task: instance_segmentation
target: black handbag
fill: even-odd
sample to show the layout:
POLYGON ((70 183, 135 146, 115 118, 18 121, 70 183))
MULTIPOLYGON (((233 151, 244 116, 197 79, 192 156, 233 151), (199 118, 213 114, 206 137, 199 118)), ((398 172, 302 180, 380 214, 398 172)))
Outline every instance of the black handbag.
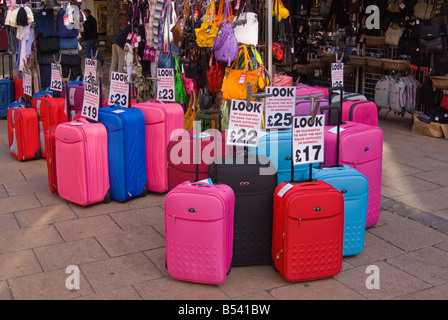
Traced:
POLYGON ((444 52, 446 53, 439 55, 434 55, 434 66, 433 71, 432 71, 434 75, 444 75, 448 74, 448 53, 444 52))
POLYGON ((432 54, 442 54, 445 48, 440 26, 436 25, 428 25, 420 27, 420 40, 419 47, 420 51, 425 53, 432 54))

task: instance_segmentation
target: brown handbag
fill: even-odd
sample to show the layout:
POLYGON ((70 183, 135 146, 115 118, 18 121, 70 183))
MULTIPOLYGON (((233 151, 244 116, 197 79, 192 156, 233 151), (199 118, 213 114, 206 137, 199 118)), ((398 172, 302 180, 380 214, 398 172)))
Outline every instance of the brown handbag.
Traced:
POLYGON ((183 31, 185 20, 186 19, 182 16, 179 16, 175 24, 172 28, 171 30, 173 37, 173 42, 177 47, 181 48, 183 41, 183 31))

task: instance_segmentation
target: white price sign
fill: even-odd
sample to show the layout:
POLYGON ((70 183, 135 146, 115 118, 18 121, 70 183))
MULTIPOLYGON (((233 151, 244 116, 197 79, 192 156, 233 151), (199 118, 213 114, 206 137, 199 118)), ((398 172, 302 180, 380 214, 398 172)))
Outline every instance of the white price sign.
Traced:
POLYGON ((298 165, 322 162, 324 161, 324 132, 325 116, 323 115, 316 115, 314 121, 312 121, 312 115, 293 116, 293 157, 294 165, 298 165))
POLYGON ((62 76, 61 78, 62 70, 61 65, 57 63, 52 63, 51 66, 51 75, 50 90, 57 91, 61 92, 62 90, 62 76))
POLYGON ((85 90, 84 91, 84 96, 82 112, 82 116, 83 116, 92 120, 97 121, 98 121, 99 98, 99 88, 98 86, 87 83, 85 83, 84 86, 85 90))
POLYGON ((129 77, 127 73, 113 72, 111 74, 111 78, 108 104, 111 105, 117 104, 123 107, 128 107, 129 85, 127 82, 129 81, 129 77))
POLYGON ((23 71, 23 84, 24 94, 30 96, 31 98, 32 94, 32 77, 31 72, 29 68, 24 68, 23 71))
POLYGON ((230 107, 229 128, 227 131, 227 145, 246 146, 258 146, 259 132, 261 127, 263 108, 263 102, 250 101, 249 106, 245 100, 231 100, 230 107))
POLYGON ((160 100, 170 102, 175 102, 175 88, 174 73, 174 69, 170 68, 158 68, 157 71, 157 75, 159 79, 157 86, 157 98, 160 100))
POLYGON ((332 87, 343 87, 344 85, 344 64, 342 63, 332 63, 331 66, 331 73, 332 87))
POLYGON ((291 128, 292 122, 292 117, 295 113, 296 87, 270 87, 270 86, 266 88, 266 93, 271 94, 271 96, 266 97, 265 124, 266 129, 274 129, 291 128))
POLYGON ((92 78, 94 82, 97 78, 97 60, 95 59, 85 58, 84 77, 84 83, 91 83, 90 75, 92 78))

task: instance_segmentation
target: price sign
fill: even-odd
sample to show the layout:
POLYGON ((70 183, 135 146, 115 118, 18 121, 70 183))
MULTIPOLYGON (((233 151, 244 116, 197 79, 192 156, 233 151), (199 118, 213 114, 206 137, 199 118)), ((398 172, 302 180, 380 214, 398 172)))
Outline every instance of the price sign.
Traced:
POLYGON ((95 85, 87 83, 85 83, 84 86, 85 90, 84 91, 84 96, 82 112, 82 116, 83 116, 92 120, 97 121, 98 121, 99 96, 99 87, 95 85))
POLYGON ((109 94, 109 105, 117 104, 123 107, 128 107, 129 85, 127 82, 129 81, 129 77, 127 73, 113 72, 111 74, 111 78, 109 94))
POLYGON ((157 86, 157 95, 158 99, 163 100, 161 101, 175 102, 175 90, 174 73, 174 69, 170 68, 158 68, 157 71, 157 75, 159 79, 157 86))
POLYGON ((29 68, 24 68, 23 71, 23 84, 24 94, 30 96, 31 98, 32 94, 32 77, 31 72, 29 68))
POLYGON ((57 63, 52 63, 51 66, 51 75, 50 90, 58 91, 61 92, 62 90, 62 78, 61 76, 62 72, 61 65, 57 63))
POLYGON ((295 111, 296 87, 272 87, 270 86, 266 88, 266 92, 272 96, 266 97, 266 106, 265 125, 266 129, 272 129, 291 128, 292 122, 292 117, 295 111))
POLYGON ((344 85, 344 64, 342 63, 332 63, 331 68, 331 73, 332 87, 343 87, 344 85))
POLYGON ((245 100, 231 100, 230 107, 229 128, 227 131, 227 139, 226 143, 229 145, 244 146, 258 146, 259 131, 261 127, 263 108, 263 102, 250 101, 249 106, 245 100))
POLYGON ((298 165, 322 162, 324 161, 324 132, 325 116, 323 115, 316 115, 314 122, 311 115, 293 116, 293 157, 294 165, 298 165))
POLYGON ((84 77, 84 83, 91 83, 90 75, 91 75, 93 80, 94 82, 97 78, 97 61, 98 60, 94 59, 85 58, 84 77))

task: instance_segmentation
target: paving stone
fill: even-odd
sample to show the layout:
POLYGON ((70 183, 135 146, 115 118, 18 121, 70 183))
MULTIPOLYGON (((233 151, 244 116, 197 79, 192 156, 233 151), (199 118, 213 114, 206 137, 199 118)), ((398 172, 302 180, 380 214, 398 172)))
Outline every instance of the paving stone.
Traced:
POLYGON ((45 271, 57 269, 61 268, 65 268, 70 265, 78 265, 96 261, 104 260, 109 258, 109 256, 95 238, 86 238, 84 239, 76 240, 53 245, 45 246, 34 249, 34 251, 42 267, 45 271))
POLYGON ((414 174, 412 175, 414 176, 421 179, 443 186, 448 186, 448 171, 445 167, 444 169, 434 170, 435 171, 430 171, 414 174))
POLYGON ((9 197, 9 196, 3 184, 1 184, 0 187, 0 199, 3 199, 9 197))
POLYGON ((400 295, 413 293, 431 287, 427 283, 389 264, 382 261, 379 261, 374 264, 379 269, 379 289, 368 289, 365 282, 369 282, 372 273, 366 273, 367 269, 366 266, 363 266, 344 271, 335 276, 335 280, 370 300, 380 300, 391 299, 400 295))
POLYGON ((165 246, 161 248, 158 248, 146 251, 144 253, 158 269, 164 276, 169 277, 165 264, 165 251, 166 253, 165 246))
POLYGON ((166 194, 161 194, 149 192, 148 193, 145 197, 139 197, 131 199, 127 201, 127 205, 132 209, 138 209, 157 206, 163 205, 166 194))
POLYGON ((228 299, 228 297, 220 288, 220 286, 187 282, 177 280, 170 278, 162 278, 149 281, 146 281, 133 285, 144 300, 221 300, 228 299))
POLYGON ((28 209, 16 212, 15 215, 19 223, 22 228, 26 228, 38 225, 43 225, 52 224, 56 222, 68 220, 75 219, 76 217, 71 209, 65 204, 57 204, 59 205, 44 206, 46 207, 28 209))
POLYGON ((132 300, 142 300, 140 296, 137 292, 134 287, 130 286, 126 286, 128 287, 119 288, 102 292, 96 294, 84 296, 74 299, 77 300, 132 300))
POLYGON ((82 272, 79 273, 79 289, 68 289, 66 285, 67 279, 72 276, 72 273, 66 273, 66 268, 47 272, 31 275, 16 278, 9 280, 12 294, 15 300, 67 300, 76 298, 80 296, 88 295, 93 293, 92 289, 82 272))
POLYGON ((441 187, 436 189, 414 193, 398 196, 392 196, 393 199, 406 205, 412 207, 419 209, 419 210, 431 213, 439 211, 448 208, 448 197, 446 196, 448 191, 448 187, 441 187))
POLYGON ((77 217, 82 218, 96 216, 116 212, 123 211, 127 211, 130 209, 127 204, 115 201, 111 201, 110 203, 99 203, 89 206, 81 206, 74 203, 68 202, 69 205, 75 213, 77 217))
POLYGON ((107 251, 110 256, 114 257, 126 254, 138 252, 155 248, 159 248, 165 245, 164 239, 150 226, 144 226, 137 229, 132 229, 123 231, 109 232, 109 233, 97 236, 97 238, 101 245, 107 251))
POLYGON ((432 285, 436 285, 448 282, 448 253, 439 249, 432 247, 426 247, 408 254, 395 257, 387 260, 388 263, 432 285))
POLYGON ((297 283, 293 283, 276 288, 268 291, 270 294, 277 299, 282 300, 365 300, 365 298, 349 288, 332 278, 325 279, 322 279, 311 281, 297 283))
POLYGON ((6 281, 0 281, 0 299, 1 301, 12 300, 12 297, 10 293, 8 285, 6 281))
POLYGON ((28 250, 30 249, 16 252, 8 253, 0 255, 0 280, 6 280, 17 277, 25 275, 33 274, 42 272, 42 269, 39 264, 32 250, 28 250))
POLYGON ((421 192, 429 190, 433 190, 439 188, 440 186, 436 184, 417 178, 413 176, 391 177, 385 177, 383 176, 382 180, 382 184, 388 187, 399 191, 404 194, 421 192))
POLYGON ((12 252, 49 245, 62 242, 62 240, 60 236, 53 226, 45 225, 27 228, 4 232, 0 236, 0 253, 7 253, 12 252))
POLYGON ((49 189, 49 188, 44 190, 40 189, 41 191, 35 192, 36 197, 37 197, 42 205, 42 206, 46 206, 58 204, 69 204, 69 202, 62 198, 56 193, 51 193, 49 189))
POLYGON ((379 227, 371 229, 370 232, 391 244, 407 252, 408 252, 445 241, 448 239, 446 235, 413 220, 392 214, 387 214, 382 217, 385 224, 379 227))
POLYGON ((48 190, 49 189, 48 184, 48 180, 45 178, 40 178, 42 179, 38 179, 27 181, 12 182, 6 183, 4 185, 7 191, 10 196, 14 196, 28 194, 32 194, 37 190, 41 190, 43 185, 47 186, 48 190))
POLYGON ((118 288, 152 279, 160 278, 162 275, 147 257, 142 253, 138 253, 86 264, 79 266, 96 292, 99 292, 118 288))
POLYGON ((431 288, 424 290, 422 290, 411 295, 412 298, 420 300, 448 300, 448 283, 444 283, 446 284, 437 285, 431 288))
POLYGON ((0 214, 0 232, 4 232, 14 230, 16 230, 20 228, 15 217, 13 213, 3 213, 5 214, 0 214))
POLYGON ((27 168, 21 169, 20 171, 26 181, 39 179, 44 179, 48 181, 48 170, 47 166, 39 166, 41 167, 27 168))
POLYGON ((35 194, 25 194, 27 195, 14 196, 6 198, 0 199, 0 214, 13 212, 27 209, 41 207, 40 203, 34 195, 35 194))
POLYGON ((163 209, 158 206, 152 207, 112 213, 110 215, 117 224, 124 230, 128 230, 141 227, 142 226, 152 226, 162 224, 164 224, 164 213, 163 209))
POLYGON ((21 172, 18 170, 15 170, 11 171, 0 171, 0 184, 11 183, 13 183, 19 181, 25 181, 25 179, 21 172))
MULTIPOLYGON (((408 166, 425 171, 430 171, 438 169, 448 168, 448 162, 441 161, 425 156, 417 156, 414 154, 414 156, 400 159, 399 162, 408 166)), ((414 153, 415 152, 416 149, 414 149, 414 153)), ((420 145, 419 148, 421 147, 420 145)))
POLYGON ((55 223, 56 228, 62 237, 66 241, 71 241, 79 239, 92 237, 95 236, 99 236, 120 230, 113 220, 107 215, 98 216, 80 219, 61 222, 55 223))

